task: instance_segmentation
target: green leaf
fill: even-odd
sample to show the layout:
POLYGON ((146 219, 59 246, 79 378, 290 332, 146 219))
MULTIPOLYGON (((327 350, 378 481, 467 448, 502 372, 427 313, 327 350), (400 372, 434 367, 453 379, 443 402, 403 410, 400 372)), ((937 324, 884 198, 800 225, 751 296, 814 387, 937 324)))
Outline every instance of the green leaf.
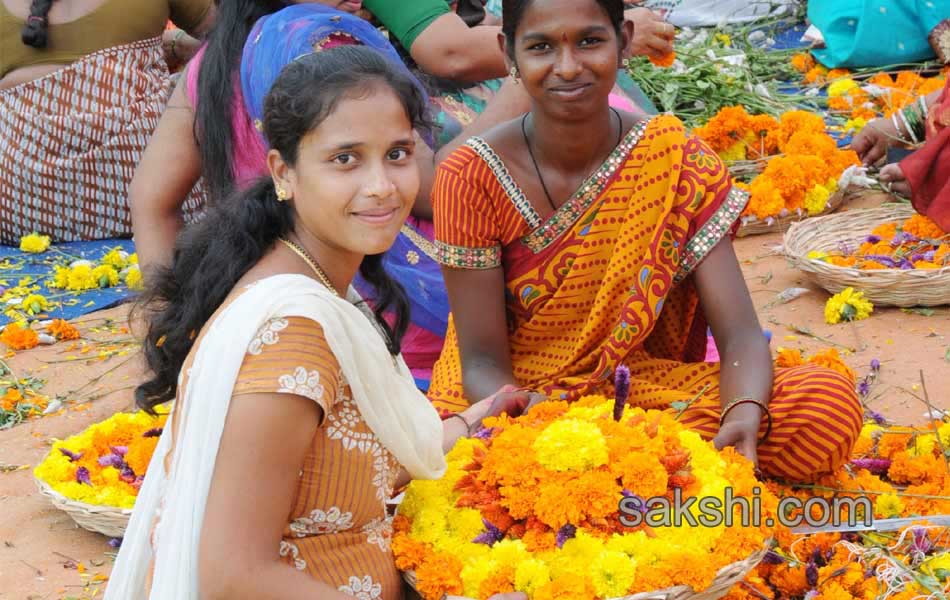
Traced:
POLYGON ((933 316, 936 312, 932 309, 928 308, 915 308, 901 308, 902 312, 909 314, 915 314, 927 317, 933 316))
POLYGON ((671 403, 671 407, 678 412, 682 412, 688 407, 690 403, 685 401, 675 401, 671 403))

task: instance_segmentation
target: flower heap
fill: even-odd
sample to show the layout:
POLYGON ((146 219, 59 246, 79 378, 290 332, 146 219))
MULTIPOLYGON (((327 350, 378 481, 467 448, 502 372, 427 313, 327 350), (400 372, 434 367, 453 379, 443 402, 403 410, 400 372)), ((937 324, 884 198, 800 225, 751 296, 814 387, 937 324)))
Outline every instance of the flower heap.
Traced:
MULTIPOLYGON (((950 590, 950 529, 929 525, 923 521, 899 531, 889 532, 792 534, 787 530, 776 531, 778 545, 743 582, 729 593, 727 600, 798 599, 871 600, 879 598, 906 600, 922 597, 946 597, 950 590)), ((833 502, 835 498, 870 497, 875 519, 941 514, 950 514, 950 481, 944 453, 950 446, 950 422, 938 421, 916 428, 890 426, 876 413, 874 421, 870 421, 862 428, 849 463, 833 474, 822 477, 812 485, 795 487, 772 482, 766 484, 777 496, 795 496, 802 502, 817 495, 833 502)))
POLYGON ((58 341, 80 339, 81 334, 77 328, 63 319, 55 319, 39 323, 43 329, 39 332, 28 325, 22 325, 18 323, 9 323, 0 330, 0 342, 11 350, 27 350, 42 344, 52 345, 58 341))
POLYGON ((826 302, 824 312, 825 322, 832 325, 844 322, 858 321, 869 317, 873 312, 874 307, 871 301, 866 299, 863 292, 855 291, 852 287, 848 287, 833 296, 826 302))
MULTIPOLYGON (((610 598, 683 584, 700 591, 708 587, 722 566, 744 559, 761 549, 771 530, 764 527, 650 527, 646 522, 627 528, 620 519, 619 502, 628 496, 635 507, 654 497, 722 497, 727 486, 738 496, 750 497, 757 486, 751 463, 729 448, 718 453, 710 444, 680 425, 670 413, 633 409, 601 396, 588 396, 573 404, 556 401, 540 404, 518 419, 505 416, 485 420, 485 428, 474 438, 460 440, 447 456, 448 470, 441 480, 411 482, 395 520, 393 547, 398 569, 415 571, 418 591, 429 600, 452 594, 484 599, 496 593, 519 590, 533 599, 573 598, 578 599, 610 598)), ((774 514, 776 500, 767 493, 762 496, 763 514, 774 514)), ((623 386, 618 384, 618 396, 624 399, 623 386)))
MULTIPOLYGON (((24 420, 41 415, 48 405, 48 399, 36 391, 36 382, 28 380, 19 382, 13 381, 0 385, 0 425, 0 429, 12 426, 24 420)), ((0 368, 0 374, 6 373, 5 369, 0 368)))
POLYGON ((777 352, 777 356, 775 360, 775 366, 779 368, 785 368, 801 366, 807 364, 812 364, 825 367, 836 371, 847 377, 850 381, 856 381, 856 375, 853 370, 844 363, 838 351, 834 348, 828 348, 824 350, 807 357, 799 350, 795 349, 789 349, 780 347, 777 352))
POLYGON ((134 506, 135 501, 168 414, 153 416, 140 412, 135 414, 118 413, 107 419, 91 426, 81 433, 54 444, 50 453, 34 470, 34 475, 65 497, 84 503, 130 509, 134 506))
POLYGON ((751 115, 741 106, 724 108, 705 125, 694 132, 712 147, 725 161, 732 161, 770 157, 765 169, 748 183, 736 181, 736 186, 750 192, 750 200, 743 214, 745 220, 755 219, 764 220, 792 213, 815 215, 825 211, 830 197, 838 188, 838 180, 847 167, 861 163, 853 151, 839 149, 836 142, 827 132, 826 124, 820 116, 804 111, 787 111, 778 120, 768 115, 751 115))
POLYGON ((814 251, 807 254, 808 258, 825 262, 838 266, 869 270, 896 269, 906 270, 919 269, 932 270, 950 267, 950 233, 942 231, 932 220, 923 215, 916 214, 901 222, 889 222, 876 226, 857 248, 845 246, 833 252, 814 251))
POLYGON ((137 290, 142 288, 142 276, 138 264, 137 254, 129 254, 121 249, 115 248, 103 256, 98 262, 82 259, 74 261, 68 265, 55 265, 51 280, 46 283, 50 288, 81 292, 93 289, 115 287, 122 280, 129 289, 137 290))

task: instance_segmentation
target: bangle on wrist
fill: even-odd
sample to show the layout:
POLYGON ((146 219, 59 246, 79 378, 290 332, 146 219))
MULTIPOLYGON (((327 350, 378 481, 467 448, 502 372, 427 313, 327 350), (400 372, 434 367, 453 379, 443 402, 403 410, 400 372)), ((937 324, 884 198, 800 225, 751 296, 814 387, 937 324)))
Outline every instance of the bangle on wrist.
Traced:
POLYGON ((462 421, 466 428, 466 436, 472 436, 472 430, 473 424, 470 424, 466 418, 460 413, 454 413, 449 415, 446 420, 453 418, 457 418, 462 421))
POLYGON ((762 410, 767 419, 766 432, 758 442, 761 445, 770 435, 773 423, 772 416, 768 407, 765 403, 750 396, 739 396, 732 400, 722 408, 719 421, 720 428, 722 427, 726 417, 732 409, 739 405, 749 403, 758 405, 762 410))

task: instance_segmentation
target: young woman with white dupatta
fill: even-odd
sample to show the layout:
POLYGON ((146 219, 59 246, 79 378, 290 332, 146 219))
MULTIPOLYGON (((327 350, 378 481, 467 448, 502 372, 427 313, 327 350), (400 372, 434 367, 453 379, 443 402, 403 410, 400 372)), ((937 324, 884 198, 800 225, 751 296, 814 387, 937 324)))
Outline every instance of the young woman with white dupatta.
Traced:
POLYGON ((490 414, 523 411, 528 397, 505 389, 442 423, 428 400, 417 391, 398 349, 408 319, 405 293, 382 270, 380 257, 394 241, 419 189, 412 129, 423 125, 424 95, 411 79, 368 47, 344 46, 298 58, 279 73, 267 97, 262 125, 269 144, 269 177, 213 210, 179 238, 172 267, 155 278, 144 298, 150 310, 145 352, 153 377, 137 389, 137 400, 146 410, 177 400, 148 470, 106 594, 106 600, 132 600, 401 598, 403 589, 389 547, 391 531, 385 504, 399 480, 441 477, 445 467, 443 452, 490 414), (362 310, 348 285, 358 271, 379 290, 375 315, 362 310), (398 316, 391 325, 380 316, 388 309, 398 316))

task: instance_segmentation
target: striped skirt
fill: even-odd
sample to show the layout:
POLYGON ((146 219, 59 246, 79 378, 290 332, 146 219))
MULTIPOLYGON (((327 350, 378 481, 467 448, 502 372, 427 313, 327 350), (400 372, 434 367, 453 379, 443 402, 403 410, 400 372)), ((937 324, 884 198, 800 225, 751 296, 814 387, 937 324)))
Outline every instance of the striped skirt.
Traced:
MULTIPOLYGON (((167 103, 173 85, 161 49, 161 37, 150 39, 98 51, 45 77, 0 92, 0 215, 0 244, 17 245, 20 236, 34 232, 50 235, 56 242, 124 237, 132 235, 127 191, 135 169, 167 103)), ((198 184, 186 200, 184 207, 187 221, 203 203, 203 191, 198 184)))

